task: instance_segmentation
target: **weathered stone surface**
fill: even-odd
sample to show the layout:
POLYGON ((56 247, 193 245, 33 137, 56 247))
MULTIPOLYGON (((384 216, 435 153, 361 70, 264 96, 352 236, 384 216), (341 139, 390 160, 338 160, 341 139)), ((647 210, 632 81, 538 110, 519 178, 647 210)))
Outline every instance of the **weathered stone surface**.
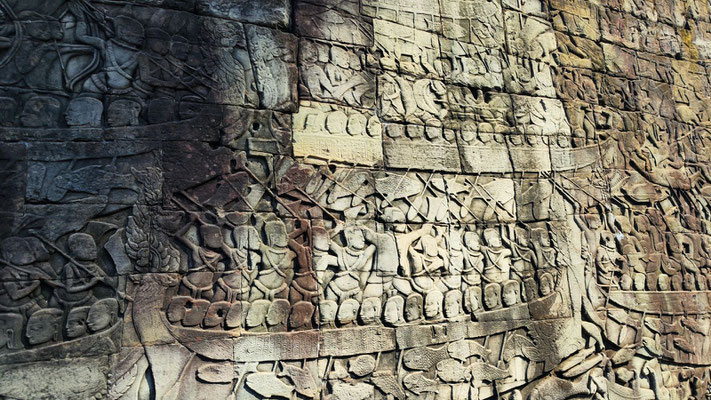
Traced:
POLYGON ((710 18, 707 0, 293 0, 111 0, 0 0, 0 305, 0 398, 107 399, 568 399, 709 399, 711 356, 711 139, 710 18))

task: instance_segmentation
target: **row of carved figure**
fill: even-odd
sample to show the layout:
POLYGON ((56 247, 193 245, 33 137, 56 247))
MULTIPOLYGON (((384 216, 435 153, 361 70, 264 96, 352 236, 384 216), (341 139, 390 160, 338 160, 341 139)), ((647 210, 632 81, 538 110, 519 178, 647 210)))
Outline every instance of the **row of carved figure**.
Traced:
POLYGON ((97 263, 97 247, 93 237, 85 233, 72 233, 67 240, 68 253, 61 253, 68 260, 57 273, 50 264, 48 252, 40 237, 11 237, 1 241, 2 265, 0 272, 0 325, 3 333, 0 349, 21 349, 28 345, 34 346, 74 339, 103 331, 117 323, 119 316, 119 303, 111 289, 115 283, 115 278, 109 278, 97 263))

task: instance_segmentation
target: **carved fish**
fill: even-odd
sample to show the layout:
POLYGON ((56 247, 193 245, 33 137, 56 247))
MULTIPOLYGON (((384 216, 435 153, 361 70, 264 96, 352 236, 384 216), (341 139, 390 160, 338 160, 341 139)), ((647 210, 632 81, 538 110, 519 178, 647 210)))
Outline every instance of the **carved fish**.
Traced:
POLYGON ((315 397, 318 391, 318 389, 312 374, 306 369, 297 367, 292 365, 288 365, 282 364, 282 372, 277 375, 281 376, 286 376, 293 382, 296 392, 309 398, 315 397))
POLYGON ((497 380, 508 378, 510 375, 509 371, 498 368, 490 364, 482 362, 474 362, 469 367, 471 370, 473 379, 482 380, 492 381, 497 380))
POLYGON ((373 376, 371 380, 375 385, 379 389, 387 395, 390 395, 397 399, 406 399, 406 394, 404 390, 400 385, 394 375, 384 374, 382 375, 373 376))
POLYGON ((704 329, 699 322, 693 319, 689 318, 683 318, 681 322, 687 328, 693 332, 706 336, 707 335, 704 329))

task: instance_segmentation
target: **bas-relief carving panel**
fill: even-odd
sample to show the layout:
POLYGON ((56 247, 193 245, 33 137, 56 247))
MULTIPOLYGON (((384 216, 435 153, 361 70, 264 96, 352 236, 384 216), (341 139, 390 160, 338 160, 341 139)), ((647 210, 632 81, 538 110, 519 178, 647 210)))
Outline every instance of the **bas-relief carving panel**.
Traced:
POLYGON ((0 0, 0 174, 4 182, 0 205, 0 398, 215 399, 567 399, 709 399, 711 356, 711 181, 707 148, 709 141, 708 4, 704 1, 496 1, 348 0, 192 1, 0 0))

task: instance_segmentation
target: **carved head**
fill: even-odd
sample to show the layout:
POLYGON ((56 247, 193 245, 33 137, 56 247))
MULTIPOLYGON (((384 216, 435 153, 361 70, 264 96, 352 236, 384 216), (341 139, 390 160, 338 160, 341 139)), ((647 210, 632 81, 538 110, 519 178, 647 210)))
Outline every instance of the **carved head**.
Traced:
POLYGON ((375 297, 370 297, 365 299, 364 299, 360 309, 360 318, 363 323, 367 325, 374 324, 379 321, 381 312, 381 308, 382 306, 379 298, 375 297))
POLYGON ((481 300, 482 294, 481 287, 475 286, 467 288, 465 292, 466 297, 465 300, 466 309, 470 312, 474 312, 480 309, 481 305, 481 300))
POLYGON ((540 277, 540 283, 539 288, 541 296, 545 296, 553 292, 554 286, 553 276, 549 273, 543 273, 540 277))
POLYGON ((467 248, 468 249, 472 251, 480 251, 481 246, 479 236, 476 232, 474 232, 469 231, 464 233, 464 243, 467 248))
POLYGON ((0 245, 2 249, 2 255, 3 259, 17 266, 28 265, 35 261, 35 258, 31 248, 29 242, 23 238, 17 237, 11 237, 2 241, 0 245))
POLYGON ((141 109, 141 105, 136 101, 128 99, 119 99, 112 102, 108 107, 106 121, 110 127, 117 127, 134 126, 139 124, 139 117, 141 109))
POLYGON ((21 349, 23 346, 21 341, 21 337, 24 319, 21 314, 3 313, 0 316, 0 349, 6 347, 11 350, 16 349, 21 349))
POLYGON ((365 240, 362 229, 360 227, 353 225, 344 228, 344 234, 346 241, 348 247, 354 249, 360 250, 365 248, 365 240))
POLYGON ((115 298, 100 299, 90 307, 87 318, 87 325, 91 332, 97 332, 105 329, 109 327, 118 320, 118 302, 115 298))
POLYGON ((235 244, 235 248, 243 250, 251 250, 255 251, 259 249, 259 237, 258 233, 254 227, 250 226, 242 225, 234 228, 232 235, 235 244))
POLYGON ((300 329, 306 327, 309 323, 313 315, 314 311, 314 307, 311 303, 304 301, 300 301, 293 306, 289 315, 289 325, 291 329, 300 329))
POLYGON ((103 103, 98 99, 90 97, 79 97, 70 101, 65 111, 65 119, 68 126, 73 127, 101 127, 103 110, 103 103))
POLYGON ((28 100, 25 104, 22 112, 20 116, 20 120, 23 126, 32 128, 36 128, 56 126, 59 120, 61 104, 57 99, 46 96, 37 96, 28 100))
POLYGON ((209 248, 214 249, 220 249, 223 243, 222 231, 220 227, 216 225, 209 224, 205 224, 200 227, 200 231, 202 240, 204 245, 209 248))
POLYGON ((192 299, 188 296, 175 296, 171 301, 167 309, 166 314, 167 318, 170 322, 174 323, 182 321, 185 316, 186 312, 186 304, 192 299))
POLYGON ((94 261, 97 257, 97 246, 92 236, 85 233, 72 233, 68 239, 68 245, 70 254, 79 261, 94 261))
POLYGON ((342 325, 346 325, 351 323, 356 320, 356 317, 358 313, 359 305, 358 301, 354 299, 346 299, 340 306, 337 314, 338 322, 342 325))
POLYGON ((440 317, 442 312, 443 294, 437 290, 433 290, 428 293, 425 297, 424 313, 426 318, 431 319, 440 317))
POLYGON ((65 326, 68 339, 75 338, 85 335, 87 332, 87 319, 90 307, 86 306, 74 308, 69 312, 65 326))
POLYGON ((319 316, 321 324, 326 325, 332 324, 335 322, 336 316, 338 309, 338 305, 335 301, 331 300, 322 300, 319 305, 319 316))
POLYGON ((273 247, 285 248, 288 244, 288 239, 285 224, 281 221, 276 220, 274 221, 269 221, 265 223, 264 229, 268 246, 273 247))
POLYGON ((502 297, 504 305, 508 307, 514 305, 518 303, 520 299, 520 285, 518 281, 512 280, 508 280, 503 283, 502 297))
POLYGON ((423 299, 421 295, 417 293, 413 293, 408 296, 406 300, 405 309, 405 317, 408 322, 416 321, 422 318, 423 312, 423 299))
POLYGON ((63 312, 60 309, 48 308, 37 311, 30 316, 27 323, 25 335, 27 338, 30 344, 35 345, 46 343, 50 341, 58 341, 61 321, 63 312))
POLYGON ((501 300, 501 286, 497 283, 488 283, 484 288, 484 302, 487 309, 490 310, 494 309, 500 306, 501 300))
POLYGON ((144 42, 145 34, 143 24, 132 18, 125 16, 119 16, 114 19, 115 35, 116 38, 129 44, 136 46, 140 46, 144 42))
POLYGON ((253 328, 264 324, 267 313, 271 304, 270 300, 260 299, 251 303, 246 319, 246 326, 249 328, 253 328))
POLYGON ((484 237, 487 245, 491 247, 497 248, 502 246, 501 239, 501 238, 498 231, 494 228, 489 228, 484 231, 484 237))
POLYGON ((390 325, 396 325, 402 322, 402 317, 404 306, 405 300, 400 296, 393 296, 387 299, 385 304, 384 317, 385 322, 390 325))
POLYGON ((447 318, 451 318, 459 316, 461 313, 462 295, 461 291, 455 289, 447 292, 444 299, 444 313, 447 318))

